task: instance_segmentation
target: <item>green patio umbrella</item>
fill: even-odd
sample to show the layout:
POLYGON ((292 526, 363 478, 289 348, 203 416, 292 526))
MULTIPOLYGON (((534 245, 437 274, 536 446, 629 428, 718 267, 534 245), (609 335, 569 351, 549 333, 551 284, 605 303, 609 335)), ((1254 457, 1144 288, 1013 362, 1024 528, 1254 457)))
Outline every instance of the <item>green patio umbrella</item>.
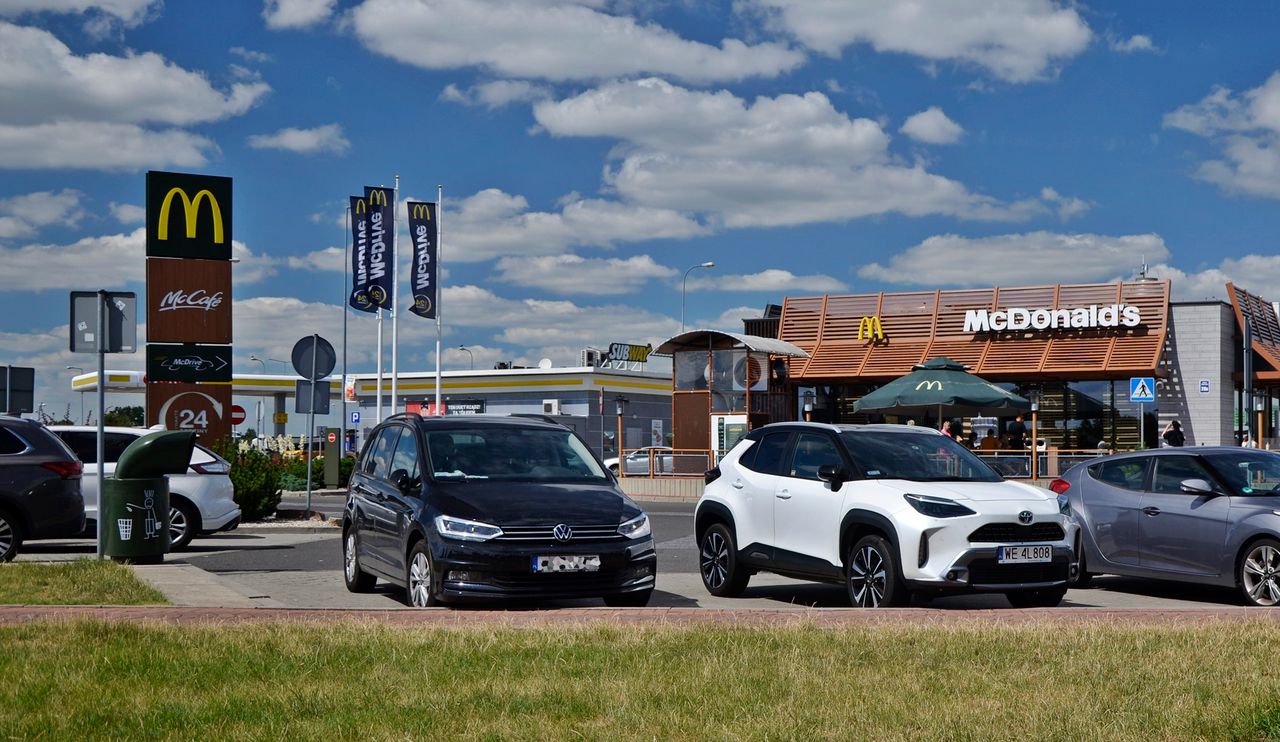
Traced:
POLYGON ((944 409, 954 415, 970 416, 999 411, 1025 411, 1031 408, 1031 401, 967 372, 962 364, 945 357, 937 357, 913 367, 913 372, 888 383, 858 400, 854 405, 854 412, 887 412, 899 414, 923 413, 937 411, 940 420, 944 409))

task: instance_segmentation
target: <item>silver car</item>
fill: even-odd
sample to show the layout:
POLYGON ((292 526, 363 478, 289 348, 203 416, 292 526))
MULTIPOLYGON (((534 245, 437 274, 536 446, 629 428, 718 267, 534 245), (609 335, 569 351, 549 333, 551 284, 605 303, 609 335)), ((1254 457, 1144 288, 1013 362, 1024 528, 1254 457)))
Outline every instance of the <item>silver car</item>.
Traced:
POLYGON ((1080 564, 1074 587, 1085 587, 1092 575, 1104 573, 1236 587, 1249 605, 1270 606, 1280 604, 1280 454, 1264 450, 1230 447, 1165 448, 1115 455, 1075 466, 1050 485, 1055 492, 1065 494, 1081 525, 1080 564))

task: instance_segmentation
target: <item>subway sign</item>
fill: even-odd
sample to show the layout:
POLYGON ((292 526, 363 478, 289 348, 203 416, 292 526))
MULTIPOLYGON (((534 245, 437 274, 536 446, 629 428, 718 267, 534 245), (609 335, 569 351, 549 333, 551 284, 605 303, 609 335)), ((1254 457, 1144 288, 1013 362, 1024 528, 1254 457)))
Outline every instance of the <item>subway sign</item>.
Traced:
POLYGON ((1112 329, 1137 327, 1142 323, 1138 307, 1124 304, 1094 305, 1086 307, 1062 309, 1010 307, 1002 310, 967 309, 964 320, 964 331, 975 333, 1034 330, 1071 329, 1112 329))
POLYGON ((641 346, 632 344, 618 343, 611 343, 607 360, 615 362, 637 362, 642 363, 646 362, 649 355, 652 351, 652 345, 641 346))

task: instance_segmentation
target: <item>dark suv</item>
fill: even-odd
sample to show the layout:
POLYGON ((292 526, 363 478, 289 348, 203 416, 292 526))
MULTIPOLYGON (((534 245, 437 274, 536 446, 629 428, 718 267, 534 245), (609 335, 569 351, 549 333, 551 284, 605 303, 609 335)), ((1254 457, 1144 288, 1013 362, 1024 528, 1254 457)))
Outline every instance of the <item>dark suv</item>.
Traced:
POLYGON ((444 600, 602 597, 609 606, 646 606, 656 582, 656 556, 647 513, 631 501, 576 434, 564 426, 531 418, 488 416, 423 417, 410 413, 390 417, 373 431, 352 473, 343 522, 344 577, 349 591, 368 592, 379 578, 406 588, 408 602, 415 607, 433 606, 444 600))
POLYGON ((0 562, 10 561, 16 556, 25 540, 77 536, 83 531, 85 522, 81 485, 82 464, 60 439, 38 422, 0 415, 0 562))

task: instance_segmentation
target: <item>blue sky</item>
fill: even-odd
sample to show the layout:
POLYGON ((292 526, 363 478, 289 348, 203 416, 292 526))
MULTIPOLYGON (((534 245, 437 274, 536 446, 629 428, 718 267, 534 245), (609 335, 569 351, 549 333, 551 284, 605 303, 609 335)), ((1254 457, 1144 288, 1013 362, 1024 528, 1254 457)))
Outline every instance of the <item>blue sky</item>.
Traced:
MULTIPOLYGON (((1145 258, 1153 275, 1173 280, 1175 299, 1223 298, 1226 280, 1279 300, 1280 164, 1280 6, 1273 3, 1066 3, 1049 0, 866 2, 859 0, 278 0, 219 3, 171 0, 0 0, 0 289, 0 353, 8 364, 37 367, 37 401, 79 409, 64 366, 94 363, 66 349, 69 290, 144 290, 143 175, 151 169, 231 176, 235 187, 234 323, 237 371, 261 371, 248 355, 285 359, 295 340, 314 331, 341 344, 346 197, 401 176, 401 198, 432 201, 443 184, 445 348, 467 345, 480 369, 499 361, 575 363, 581 348, 614 342, 657 343, 679 331, 684 271, 706 260, 717 265, 688 275, 686 325, 730 329, 786 296, 953 287, 1108 281, 1132 276, 1145 258)), ((404 312, 400 326, 402 370, 434 370, 434 324, 404 312)), ((374 370, 369 316, 352 317, 351 370, 374 370)), ((109 367, 142 369, 142 353, 110 357, 109 367)), ((448 349, 444 368, 467 368, 468 354, 448 349)))

